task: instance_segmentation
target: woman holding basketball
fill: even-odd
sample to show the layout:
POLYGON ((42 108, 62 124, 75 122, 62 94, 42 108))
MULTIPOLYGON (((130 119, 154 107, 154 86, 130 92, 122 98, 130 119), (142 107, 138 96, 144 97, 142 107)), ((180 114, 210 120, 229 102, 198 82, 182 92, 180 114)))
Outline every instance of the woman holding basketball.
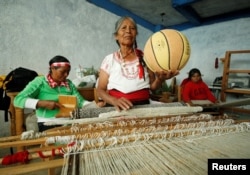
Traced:
POLYGON ((98 95, 107 103, 114 106, 118 111, 130 109, 133 105, 144 104, 149 104, 150 90, 155 90, 161 86, 164 81, 173 77, 179 73, 178 71, 173 72, 171 71, 165 71, 153 72, 148 69, 143 59, 143 52, 137 48, 136 37, 138 33, 137 26, 135 22, 132 18, 128 17, 122 17, 116 22, 114 36, 117 43, 120 49, 113 53, 106 56, 103 61, 101 65, 97 90, 98 95))

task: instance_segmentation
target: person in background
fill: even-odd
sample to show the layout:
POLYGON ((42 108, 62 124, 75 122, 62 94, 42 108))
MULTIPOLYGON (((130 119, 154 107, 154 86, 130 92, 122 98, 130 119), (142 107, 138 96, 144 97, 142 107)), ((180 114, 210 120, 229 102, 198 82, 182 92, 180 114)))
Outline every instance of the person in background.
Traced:
POLYGON ((201 77, 201 73, 199 69, 195 68, 194 68, 189 71, 188 78, 182 87, 182 100, 186 103, 193 105, 191 101, 192 100, 208 100, 212 102, 213 103, 218 103, 218 101, 209 89, 205 82, 204 83, 201 77))
POLYGON ((97 90, 99 96, 107 103, 114 106, 118 111, 122 110, 126 110, 130 109, 134 105, 150 104, 150 90, 155 90, 161 86, 164 81, 173 77, 179 73, 179 71, 167 71, 153 72, 149 69, 147 67, 143 59, 143 52, 137 48, 136 36, 138 34, 136 22, 130 17, 120 17, 120 19, 116 22, 114 36, 119 48, 117 51, 106 56, 101 64, 98 83, 97 90))
POLYGON ((59 113, 59 109, 65 107, 58 102, 59 95, 73 95, 77 97, 77 106, 81 107, 89 103, 90 103, 81 96, 72 81, 67 78, 71 70, 71 66, 69 60, 62 56, 58 55, 54 57, 49 61, 49 73, 45 76, 38 76, 32 81, 15 97, 14 102, 14 107, 34 109, 36 118, 38 123, 38 127, 40 132, 54 127, 56 126, 46 126, 42 124, 54 119, 57 114, 59 113))

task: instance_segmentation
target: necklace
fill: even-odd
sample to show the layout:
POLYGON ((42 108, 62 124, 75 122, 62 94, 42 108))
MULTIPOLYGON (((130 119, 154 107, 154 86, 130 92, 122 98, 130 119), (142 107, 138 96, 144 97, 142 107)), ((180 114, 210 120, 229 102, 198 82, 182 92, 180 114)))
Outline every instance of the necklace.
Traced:
POLYGON ((133 48, 133 50, 123 57, 120 49, 119 54, 120 54, 119 57, 121 67, 121 71, 123 76, 129 79, 134 79, 139 76, 139 79, 144 78, 144 82, 145 80, 144 69, 142 63, 140 63, 140 58, 138 58, 137 50, 134 50, 133 48), (125 57, 126 57, 132 53, 133 51, 138 59, 131 61, 127 60, 127 62, 126 63, 125 57))
POLYGON ((126 55, 124 56, 123 57, 120 50, 120 60, 122 75, 128 79, 135 79, 138 75, 138 70, 139 70, 138 68, 139 62, 138 60, 134 60, 130 61, 125 59, 125 57, 129 56, 134 50, 133 50, 126 55))
POLYGON ((122 64, 121 62, 122 67, 126 67, 125 58, 130 55, 130 54, 134 52, 134 49, 131 50, 131 51, 124 56, 122 54, 120 49, 120 56, 122 59, 122 64))
POLYGON ((122 58, 124 59, 132 53, 134 52, 134 49, 133 49, 124 56, 123 55, 121 52, 120 50, 120 53, 122 58))

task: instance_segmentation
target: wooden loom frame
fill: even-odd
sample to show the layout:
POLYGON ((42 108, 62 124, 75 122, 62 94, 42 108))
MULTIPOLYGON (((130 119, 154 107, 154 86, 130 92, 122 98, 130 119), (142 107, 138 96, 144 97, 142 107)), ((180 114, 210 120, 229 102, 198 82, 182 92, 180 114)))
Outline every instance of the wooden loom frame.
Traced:
MULTIPOLYGON (((62 167, 64 162, 63 158, 58 158, 51 160, 49 159, 51 158, 47 158, 43 160, 50 160, 48 161, 40 162, 36 162, 28 164, 23 165, 19 165, 3 168, 0 169, 0 173, 7 174, 11 172, 13 174, 27 173, 28 172, 40 170, 44 169, 48 169, 48 173, 49 175, 53 175, 54 173, 53 169, 57 167, 62 167)), ((24 146, 38 145, 42 143, 44 143, 44 138, 39 139, 25 140, 21 141, 19 136, 13 136, 11 137, 1 138, 0 141, 0 147, 5 148, 7 147, 24 146)), ((39 151, 43 151, 43 156, 47 156, 51 155, 51 149, 57 149, 60 147, 58 146, 45 146, 47 147, 38 148, 34 148, 29 150, 32 154, 33 152, 32 158, 39 158, 39 155, 35 152, 39 151)), ((69 129, 69 127, 59 127, 61 128, 53 129, 47 132, 47 136, 54 135, 58 134, 57 129, 69 129)), ((181 122, 173 122, 169 124, 172 127, 181 122)), ((61 153, 58 151, 54 154, 58 155, 61 153)), ((170 116, 166 116, 169 117, 178 116, 176 115, 172 115, 170 116)), ((183 115, 183 117, 190 115, 190 114, 186 115, 183 115)), ((219 119, 216 117, 214 117, 214 119, 219 119)), ((157 117, 151 117, 154 118, 159 118, 157 117)), ((241 122, 243 121, 238 121, 241 122)))

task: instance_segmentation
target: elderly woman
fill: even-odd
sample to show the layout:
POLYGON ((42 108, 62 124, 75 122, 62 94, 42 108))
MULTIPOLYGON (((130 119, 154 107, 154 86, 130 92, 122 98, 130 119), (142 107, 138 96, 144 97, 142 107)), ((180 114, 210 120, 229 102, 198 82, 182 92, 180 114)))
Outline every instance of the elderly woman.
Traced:
POLYGON ((138 33, 137 26, 135 22, 132 18, 128 17, 122 17, 116 22, 114 36, 117 43, 120 49, 113 53, 106 56, 103 61, 101 65, 97 89, 98 94, 103 100, 109 104, 114 106, 118 111, 130 109, 133 105, 142 104, 149 104, 150 90, 155 90, 161 86, 162 82, 173 77, 179 73, 178 71, 174 72, 170 71, 153 72, 148 69, 143 60, 143 55, 142 51, 138 50, 137 47, 136 37, 138 33))
POLYGON ((14 102, 14 106, 21 108, 27 108, 36 110, 36 114, 39 130, 39 131, 43 131, 50 128, 49 126, 44 126, 43 123, 54 119, 59 112, 59 108, 63 108, 64 106, 58 102, 59 95, 72 95, 76 96, 77 100, 77 107, 81 107, 89 102, 84 99, 79 93, 74 85, 71 80, 67 79, 71 68, 69 60, 62 56, 54 56, 49 62, 49 73, 45 76, 38 76, 32 81, 15 97, 14 102))

